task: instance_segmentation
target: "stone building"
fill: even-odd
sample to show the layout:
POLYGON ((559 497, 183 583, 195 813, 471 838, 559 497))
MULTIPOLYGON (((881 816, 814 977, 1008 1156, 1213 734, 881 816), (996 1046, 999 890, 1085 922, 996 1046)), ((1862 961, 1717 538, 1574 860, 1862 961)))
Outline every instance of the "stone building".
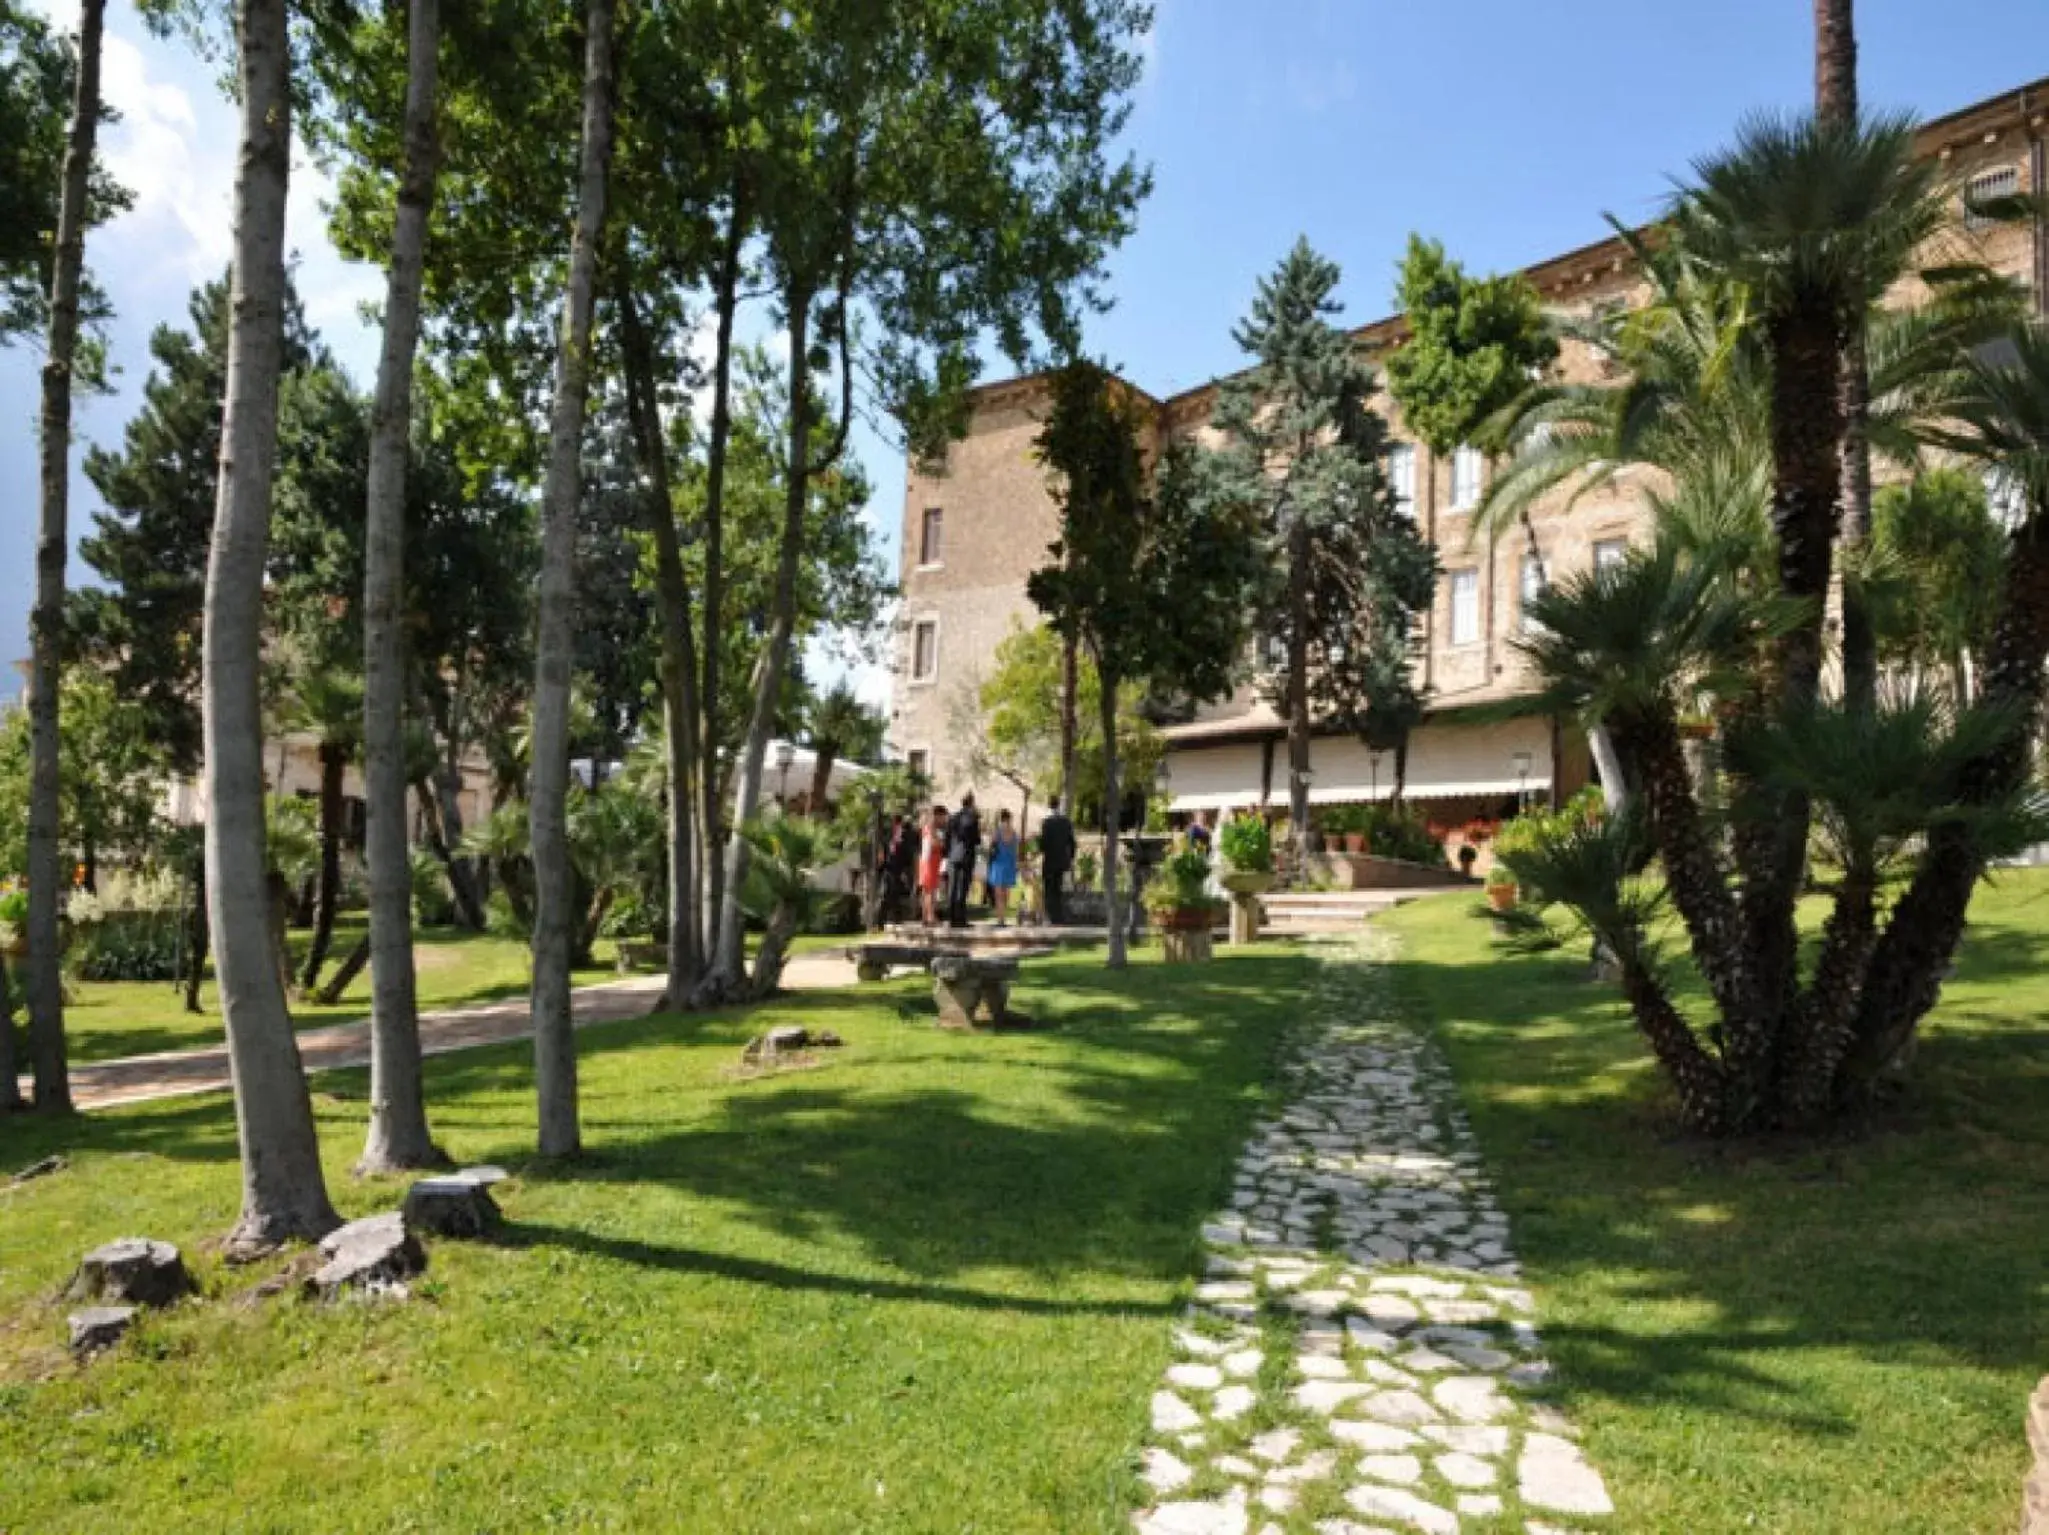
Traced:
MULTIPOLYGON (((1438 550, 1443 577, 1419 642, 1417 664, 1430 712, 1411 740, 1406 792, 1441 822, 1494 813, 1523 796, 1562 795, 1587 782, 1592 771, 1586 743, 1571 725, 1539 719, 1480 722, 1470 712, 1515 694, 1526 685, 1512 642, 1524 623, 1523 602, 1544 583, 1622 555, 1649 530, 1645 473, 1631 470, 1576 498, 1561 490, 1535 506, 1526 526, 1489 544, 1468 537, 1489 465, 1470 447, 1440 459, 1410 437, 1384 391, 1378 401, 1392 428, 1391 479, 1438 550)), ((910 466, 902 522, 902 607, 893 682, 891 744, 902 758, 927 770, 949 803, 970 787, 987 803, 1016 805, 1019 795, 1000 779, 975 783, 955 726, 1008 632, 1040 621, 1024 586, 1057 534, 1058 513, 1032 449, 1047 403, 1043 375, 991 383, 974 392, 970 427, 935 472, 910 466)), ((1959 224, 1983 261, 2031 286, 2039 313, 2049 299, 2049 226, 1973 227, 1961 200, 2049 189, 2049 78, 1929 122, 1919 131, 1920 152, 1941 161, 1958 190, 1959 224)), ((1288 802, 1287 755, 1283 722, 1249 684, 1229 699, 1203 707, 1191 722, 1168 729, 1167 787, 1173 809, 1191 811, 1288 802)), ((1534 264, 1524 273, 1548 309, 1570 316, 1641 302, 1645 289, 1621 240, 1610 239, 1534 264)), ((1323 733, 1313 744, 1310 800, 1322 805, 1385 799, 1393 789, 1392 754, 1371 754, 1349 734, 1323 733)), ((1216 392, 1212 383, 1163 400, 1132 386, 1159 441, 1206 431, 1216 392)), ((1367 352, 1380 355, 1402 343, 1404 322, 1394 315, 1355 332, 1367 352)), ((1557 365, 1566 378, 1595 379, 1604 364, 1570 342, 1557 365)))

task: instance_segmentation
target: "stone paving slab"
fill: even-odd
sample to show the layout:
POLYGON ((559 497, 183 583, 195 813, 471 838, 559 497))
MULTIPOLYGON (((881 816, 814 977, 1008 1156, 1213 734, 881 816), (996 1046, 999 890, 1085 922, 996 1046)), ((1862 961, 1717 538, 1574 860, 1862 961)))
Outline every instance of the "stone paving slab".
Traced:
POLYGON ((1316 994, 1283 1059, 1284 1104, 1257 1125, 1238 1162, 1229 1205, 1203 1226, 1209 1269, 1175 1335, 1178 1357, 1151 1402, 1151 1434, 1139 1474, 1156 1501, 1133 1517, 1139 1535, 1441 1535, 1502 1531, 1557 1535, 1600 1529, 1613 1507, 1568 1418, 1547 1399, 1553 1380, 1514 1251, 1447 1069, 1430 1041, 1402 1022, 1387 988, 1392 936, 1369 928, 1366 935, 1320 943, 1316 994))

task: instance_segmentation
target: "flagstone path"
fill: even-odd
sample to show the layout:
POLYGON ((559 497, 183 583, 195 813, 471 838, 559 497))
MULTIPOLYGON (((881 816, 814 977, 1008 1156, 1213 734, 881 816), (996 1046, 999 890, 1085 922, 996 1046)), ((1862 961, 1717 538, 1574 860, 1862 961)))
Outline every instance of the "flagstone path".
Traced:
POLYGON ((1401 1022, 1387 988, 1391 936, 1370 930, 1366 936, 1323 946, 1316 997, 1283 1063, 1286 1105, 1256 1126, 1239 1162, 1229 1209, 1204 1226, 1209 1271, 1176 1335, 1177 1358, 1151 1402, 1151 1435, 1141 1475, 1157 1501, 1133 1518, 1140 1535, 1448 1535, 1501 1531, 1545 1535, 1599 1528, 1612 1505, 1571 1424, 1546 1398, 1551 1381, 1529 1295, 1447 1069, 1430 1041, 1401 1022))

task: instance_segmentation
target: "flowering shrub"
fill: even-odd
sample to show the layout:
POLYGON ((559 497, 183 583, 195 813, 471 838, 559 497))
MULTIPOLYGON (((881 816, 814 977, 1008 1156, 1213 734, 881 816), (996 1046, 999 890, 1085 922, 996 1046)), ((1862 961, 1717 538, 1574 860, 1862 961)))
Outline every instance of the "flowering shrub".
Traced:
POLYGON ((1219 829, 1217 841, 1222 855, 1229 867, 1238 872, 1264 874, 1273 871, 1273 856, 1271 830, 1265 818, 1257 813, 1240 813, 1225 820, 1219 829))

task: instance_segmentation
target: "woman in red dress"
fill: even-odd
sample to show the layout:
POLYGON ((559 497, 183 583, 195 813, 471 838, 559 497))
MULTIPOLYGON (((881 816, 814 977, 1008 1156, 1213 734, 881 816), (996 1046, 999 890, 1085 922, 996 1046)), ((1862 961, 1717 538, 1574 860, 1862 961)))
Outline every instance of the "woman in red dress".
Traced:
POLYGON ((920 894, 924 922, 927 927, 936 926, 936 904, 943 874, 948 812, 944 806, 934 806, 928 814, 918 864, 917 883, 920 894))

